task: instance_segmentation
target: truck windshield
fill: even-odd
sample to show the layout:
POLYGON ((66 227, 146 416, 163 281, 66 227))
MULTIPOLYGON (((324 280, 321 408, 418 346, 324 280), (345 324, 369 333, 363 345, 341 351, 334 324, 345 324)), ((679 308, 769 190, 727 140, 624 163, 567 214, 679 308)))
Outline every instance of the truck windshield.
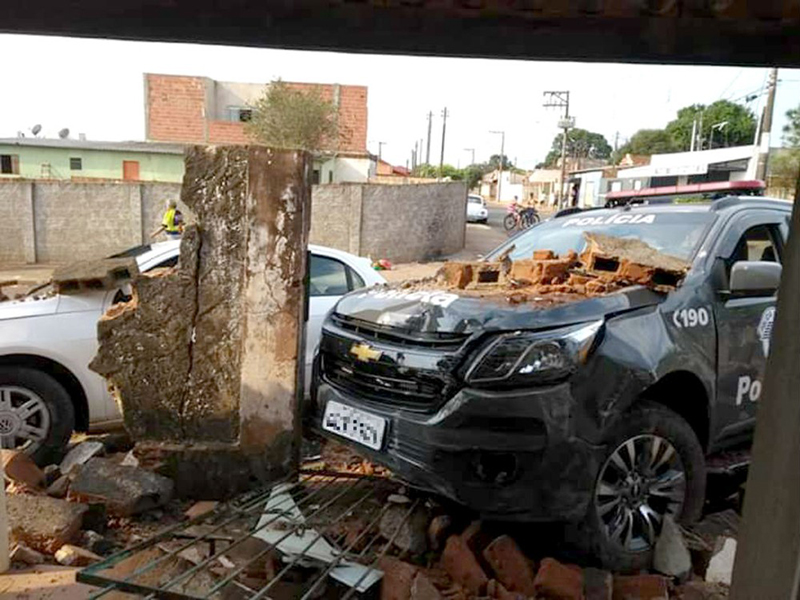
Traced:
POLYGON ((625 212, 604 210, 580 213, 546 221, 511 239, 487 256, 487 260, 495 260, 513 245, 513 249, 509 255, 512 260, 530 258, 535 250, 551 250, 559 256, 573 250, 580 254, 585 248, 584 232, 598 233, 614 237, 640 240, 661 253, 688 261, 692 259, 715 216, 712 212, 625 212))

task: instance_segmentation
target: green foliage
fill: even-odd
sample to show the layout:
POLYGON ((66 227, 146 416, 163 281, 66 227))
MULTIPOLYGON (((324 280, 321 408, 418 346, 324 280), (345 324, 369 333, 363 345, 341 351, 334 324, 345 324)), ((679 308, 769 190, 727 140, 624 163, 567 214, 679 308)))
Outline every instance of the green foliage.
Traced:
POLYGON ((798 183, 798 177, 800 177, 800 143, 798 147, 780 150, 772 155, 769 162, 768 187, 774 189, 790 191, 795 189, 798 183))
MULTIPOLYGON (((568 131, 566 150, 566 157, 572 158, 609 159, 613 149, 603 135, 578 128, 574 128, 568 131)), ((555 167, 560 159, 563 133, 559 133, 553 140, 550 151, 545 159, 544 165, 550 168, 555 167)))
POLYGON ((756 127, 756 119, 752 112, 745 107, 727 100, 719 100, 708 106, 697 104, 682 108, 677 112, 677 117, 666 126, 665 131, 671 139, 676 151, 688 151, 691 146, 691 136, 695 117, 699 120, 702 114, 703 124, 701 134, 703 149, 707 149, 713 141, 713 147, 725 147, 747 145, 753 144, 756 127), (723 129, 713 131, 712 141, 712 126, 723 122, 728 122, 723 129))
POLYGON ((678 150, 672 139, 665 130, 659 129, 643 129, 638 131, 621 147, 614 153, 614 162, 617 163, 627 154, 636 155, 648 155, 673 152, 678 150))
POLYGON ((317 87, 307 92, 293 89, 280 79, 270 83, 253 107, 252 119, 245 124, 248 135, 260 142, 276 148, 299 149, 313 151, 334 149, 338 142, 337 109, 333 103, 324 99, 317 87))
POLYGON ((789 121, 783 128, 784 140, 789 147, 794 148, 800 148, 800 104, 797 108, 788 110, 786 116, 789 121))
MULTIPOLYGON (((485 172, 490 172, 499 168, 501 163, 501 158, 499 154, 493 154, 486 165, 487 169, 485 172)), ((508 158, 506 155, 503 155, 502 160, 503 170, 509 170, 514 169, 514 165, 508 158)))
POLYGON ((438 166, 423 163, 414 168, 412 172, 412 177, 433 178, 449 178, 455 181, 465 181, 469 190, 476 187, 484 175, 492 170, 488 163, 470 165, 462 169, 459 169, 448 164, 443 165, 441 175, 440 175, 438 166))

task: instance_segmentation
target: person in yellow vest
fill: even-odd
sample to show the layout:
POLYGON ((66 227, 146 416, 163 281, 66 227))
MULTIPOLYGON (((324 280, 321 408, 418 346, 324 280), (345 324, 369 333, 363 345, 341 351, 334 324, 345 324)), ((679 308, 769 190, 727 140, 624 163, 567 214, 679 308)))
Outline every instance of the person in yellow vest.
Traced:
POLYGON ((169 239, 179 239, 183 230, 183 218, 182 213, 178 210, 176 201, 172 200, 168 202, 168 207, 163 216, 161 226, 151 234, 151 238, 154 238, 162 232, 166 234, 169 239))

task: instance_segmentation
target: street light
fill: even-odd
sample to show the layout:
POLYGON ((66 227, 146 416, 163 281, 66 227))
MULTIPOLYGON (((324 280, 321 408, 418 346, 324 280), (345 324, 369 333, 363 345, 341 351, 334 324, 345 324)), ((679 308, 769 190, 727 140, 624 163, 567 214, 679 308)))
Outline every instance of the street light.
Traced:
MULTIPOLYGON (((710 132, 709 145, 709 149, 713 149, 713 135, 715 130, 721 131, 726 128, 728 124, 728 121, 724 121, 712 125, 710 132)), ((727 135, 727 129, 726 132, 727 135)))
POLYGON ((497 191, 497 201, 500 202, 501 200, 501 188, 503 171, 504 161, 504 149, 505 131, 493 131, 493 130, 488 133, 501 135, 501 145, 499 165, 499 171, 497 191))
POLYGON ((466 152, 471 152, 471 161, 470 165, 474 165, 475 163, 475 149, 473 148, 464 148, 465 153, 466 152))

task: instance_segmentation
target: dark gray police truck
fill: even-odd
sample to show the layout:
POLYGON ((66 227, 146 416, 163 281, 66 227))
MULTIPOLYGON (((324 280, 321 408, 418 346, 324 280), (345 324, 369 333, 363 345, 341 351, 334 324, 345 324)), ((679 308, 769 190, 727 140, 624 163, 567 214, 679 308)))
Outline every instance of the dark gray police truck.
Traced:
POLYGON ((580 523, 592 549, 607 565, 632 569, 650 552, 666 514, 686 523, 698 518, 705 498, 706 456, 751 439, 769 346, 783 249, 788 233, 791 204, 777 200, 729 197, 705 204, 658 204, 586 211, 552 219, 516 236, 488 256, 489 261, 509 252, 512 260, 532 257, 534 250, 551 250, 560 255, 584 250, 584 231, 638 239, 664 254, 684 259, 692 268, 676 290, 661 294, 641 286, 561 304, 509 303, 502 294, 491 298, 459 295, 440 289, 382 287, 351 293, 340 300, 325 323, 315 367, 316 389, 307 413, 314 427, 327 436, 353 444, 360 452, 414 484, 438 492, 489 517, 522 520, 567 520, 580 523))

